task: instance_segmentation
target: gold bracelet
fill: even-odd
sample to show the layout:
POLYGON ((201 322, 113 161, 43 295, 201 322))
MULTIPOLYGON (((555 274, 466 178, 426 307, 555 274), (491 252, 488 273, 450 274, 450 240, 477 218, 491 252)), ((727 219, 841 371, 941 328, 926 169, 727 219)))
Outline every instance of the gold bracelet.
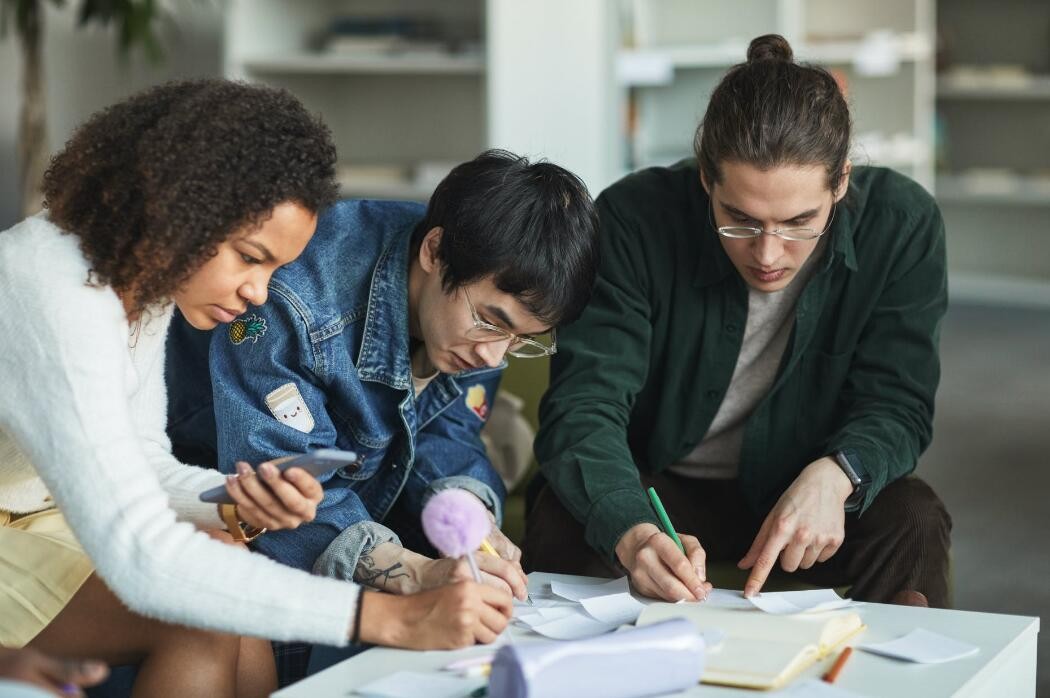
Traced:
POLYGON ((240 520, 237 510, 237 504, 232 504, 222 503, 218 505, 219 515, 225 524, 228 531, 236 542, 246 543, 251 541, 266 532, 267 528, 256 528, 240 520))

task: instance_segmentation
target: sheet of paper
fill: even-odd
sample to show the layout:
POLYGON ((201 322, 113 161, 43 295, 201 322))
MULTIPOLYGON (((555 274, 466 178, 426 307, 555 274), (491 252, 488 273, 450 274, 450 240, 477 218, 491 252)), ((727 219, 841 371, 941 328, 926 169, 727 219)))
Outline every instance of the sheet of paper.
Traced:
POLYGON ((561 598, 554 597, 552 598, 533 598, 531 603, 521 604, 515 604, 516 607, 523 608, 550 608, 570 606, 575 603, 561 598))
POLYGON ((436 672, 423 672, 401 671, 369 683, 355 690, 354 695, 363 696, 367 698, 417 698, 424 695, 430 698, 462 698, 477 689, 487 684, 488 679, 484 677, 473 677, 467 678, 436 672))
POLYGON ((703 602, 711 607, 724 608, 750 608, 751 604, 749 600, 744 598, 742 590, 731 590, 714 588, 703 602))
POLYGON ((778 698, 863 698, 860 694, 841 688, 818 679, 807 679, 809 680, 796 681, 787 688, 767 694, 778 698))
POLYGON ((592 637, 610 632, 616 629, 620 624, 599 621, 585 614, 581 611, 567 616, 530 627, 533 631, 546 637, 559 640, 577 640, 592 637))
POLYGON ((529 577, 528 586, 528 595, 527 600, 523 601, 516 599, 513 602, 516 609, 543 608, 571 605, 575 602, 555 595, 551 589, 551 585, 539 582, 529 577))
POLYGON ((547 623, 551 621, 571 616, 580 616, 584 615, 577 607, 560 607, 532 609, 532 612, 516 616, 515 620, 520 623, 530 628, 547 623))
POLYGON ((550 586, 553 594, 572 601, 581 601, 586 599, 614 594, 629 594, 629 585, 627 576, 598 585, 575 584, 553 581, 550 586))
POLYGON ((769 592, 761 593, 747 600, 756 607, 765 612, 775 614, 789 614, 833 610, 854 605, 853 600, 840 598, 832 589, 785 592, 769 592))
POLYGON ((515 603, 526 604, 530 602, 534 603, 538 599, 547 599, 556 598, 551 590, 550 584, 541 582, 529 575, 527 584, 528 600, 524 602, 515 600, 515 603))
POLYGON ((708 595, 704 601, 688 601, 682 600, 675 603, 682 604, 703 604, 709 607, 718 608, 731 608, 750 609, 754 608, 751 602, 743 597, 743 592, 738 590, 730 590, 715 588, 708 595))
POLYGON ((541 583, 530 578, 528 584, 528 597, 526 601, 521 601, 515 600, 515 605, 520 606, 543 607, 550 607, 569 604, 574 602, 554 594, 549 583, 541 583))
POLYGON ((618 593, 604 596, 585 598, 580 602, 583 607, 591 616, 600 621, 618 624, 633 624, 646 606, 636 600, 628 593, 618 593))
POLYGON ((978 654, 979 648, 971 644, 953 639, 921 628, 917 628, 897 639, 879 643, 870 643, 859 645, 858 649, 881 655, 918 663, 943 663, 978 654))

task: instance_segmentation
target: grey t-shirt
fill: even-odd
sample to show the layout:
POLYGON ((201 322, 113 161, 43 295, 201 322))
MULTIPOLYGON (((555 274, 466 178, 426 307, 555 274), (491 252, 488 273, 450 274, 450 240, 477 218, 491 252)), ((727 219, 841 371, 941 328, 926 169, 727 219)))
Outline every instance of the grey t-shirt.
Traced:
POLYGON ((729 479, 737 477, 745 421, 772 386, 793 327, 797 300, 813 274, 817 261, 823 256, 824 242, 823 237, 788 287, 774 292, 762 292, 748 288, 748 315, 740 353, 726 394, 705 436, 697 446, 679 462, 670 467, 671 472, 688 477, 714 479, 729 479))

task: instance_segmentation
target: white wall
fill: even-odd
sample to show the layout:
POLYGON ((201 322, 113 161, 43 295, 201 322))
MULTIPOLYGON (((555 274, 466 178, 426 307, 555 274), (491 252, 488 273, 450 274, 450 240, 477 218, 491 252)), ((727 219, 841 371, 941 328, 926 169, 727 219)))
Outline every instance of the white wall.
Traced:
MULTIPOLYGON (((222 4, 216 0, 180 0, 166 4, 171 14, 162 24, 159 31, 166 55, 161 64, 153 65, 137 50, 124 61, 118 56, 115 30, 75 26, 80 2, 75 0, 62 10, 56 10, 47 3, 44 55, 49 140, 52 151, 59 149, 77 125, 93 112, 137 90, 175 78, 221 75, 222 4)), ((15 35, 11 31, 0 42, 0 164, 0 231, 20 220, 17 151, 17 129, 20 104, 21 61, 15 35)))
POLYGON ((619 88, 614 77, 615 30, 615 3, 603 0, 489 0, 487 21, 488 81, 488 138, 490 145, 533 157, 544 157, 579 174, 595 196, 615 179, 620 161, 619 88))

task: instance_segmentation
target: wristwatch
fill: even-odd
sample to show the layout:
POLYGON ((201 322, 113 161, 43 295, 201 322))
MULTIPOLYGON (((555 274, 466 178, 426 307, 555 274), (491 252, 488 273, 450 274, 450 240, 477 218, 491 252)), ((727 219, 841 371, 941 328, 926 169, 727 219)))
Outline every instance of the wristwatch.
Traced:
POLYGON ((860 475, 855 464, 859 464, 859 459, 856 454, 845 450, 840 450, 831 455, 853 486, 853 493, 846 499, 844 507, 846 512, 854 512, 860 509, 865 497, 867 489, 870 483, 868 479, 860 475))
POLYGON ((266 532, 267 528, 256 528, 240 520, 237 511, 236 504, 220 503, 218 506, 220 517, 226 525, 228 531, 236 542, 246 543, 251 541, 266 532))

